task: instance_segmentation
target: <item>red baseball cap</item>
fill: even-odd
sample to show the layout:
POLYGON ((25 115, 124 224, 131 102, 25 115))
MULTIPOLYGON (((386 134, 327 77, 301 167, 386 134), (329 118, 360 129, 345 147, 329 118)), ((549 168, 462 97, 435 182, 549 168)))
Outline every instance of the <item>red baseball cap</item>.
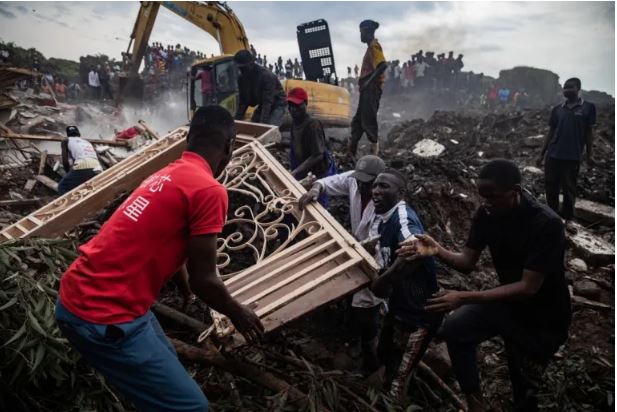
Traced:
POLYGON ((291 89, 288 93, 287 97, 287 101, 299 105, 305 102, 308 102, 308 97, 307 93, 303 88, 298 87, 291 89))

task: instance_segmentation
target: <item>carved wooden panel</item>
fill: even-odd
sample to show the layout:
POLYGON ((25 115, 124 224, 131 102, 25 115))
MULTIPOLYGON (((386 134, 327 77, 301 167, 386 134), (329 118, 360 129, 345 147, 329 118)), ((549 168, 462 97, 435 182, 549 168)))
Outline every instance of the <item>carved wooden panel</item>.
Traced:
MULTIPOLYGON (((261 144, 254 142, 237 151, 221 179, 226 186, 230 197, 229 219, 219 239, 219 272, 233 297, 253 308, 264 324, 266 331, 270 331, 364 285, 375 276, 377 266, 373 259, 333 217, 319 204, 310 205, 301 212, 297 207, 297 200, 305 190, 261 144)), ((233 332, 231 324, 219 315, 213 312, 217 334, 222 337, 233 332)))

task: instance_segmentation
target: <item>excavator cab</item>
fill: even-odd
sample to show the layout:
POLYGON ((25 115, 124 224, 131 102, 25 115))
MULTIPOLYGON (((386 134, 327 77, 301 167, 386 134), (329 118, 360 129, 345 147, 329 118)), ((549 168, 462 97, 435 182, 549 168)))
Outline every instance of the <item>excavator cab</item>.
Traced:
POLYGON ((215 104, 223 107, 233 114, 236 111, 238 103, 238 94, 237 69, 231 55, 223 55, 201 61, 193 65, 188 75, 189 107, 192 114, 199 107, 215 104))

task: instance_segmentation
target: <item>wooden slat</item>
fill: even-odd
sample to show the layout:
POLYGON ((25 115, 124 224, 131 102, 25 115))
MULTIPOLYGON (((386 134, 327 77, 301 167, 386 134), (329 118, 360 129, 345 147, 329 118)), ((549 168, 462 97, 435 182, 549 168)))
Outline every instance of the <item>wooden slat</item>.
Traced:
POLYGON ((300 255, 292 261, 278 267, 245 286, 233 292, 231 296, 235 297, 248 290, 285 271, 293 274, 284 278, 273 286, 252 296, 244 304, 249 304, 257 300, 303 276, 309 272, 318 268, 346 252, 343 250, 338 250, 315 263, 299 271, 295 271, 290 270, 301 262, 309 259, 322 252, 336 243, 332 238, 330 241, 311 249, 308 253, 300 255))
POLYGON ((266 306, 257 310, 256 314, 261 317, 266 315, 284 305, 295 298, 307 293, 323 283, 345 271, 347 269, 357 264, 362 260, 359 256, 348 261, 336 268, 331 270, 315 279, 307 283, 293 292, 266 306))
MULTIPOLYGON (((315 201, 307 205, 306 210, 314 216, 321 222, 327 222, 334 230, 333 235, 339 238, 342 244, 347 245, 355 250, 363 259, 363 264, 367 264, 367 272, 375 274, 379 267, 371 255, 344 229, 340 223, 329 214, 324 207, 315 201)), ((306 191, 297 180, 292 177, 273 157, 267 150, 260 148, 254 149, 260 152, 260 156, 269 160, 270 164, 277 169, 274 174, 285 183, 296 197, 300 198, 306 191)))
MULTIPOLYGON (((320 230, 320 231, 297 243, 285 249, 277 254, 278 259, 281 259, 294 253, 312 243, 326 236, 328 231, 320 230)), ((251 275, 256 271, 261 270, 265 264, 269 264, 263 261, 246 269, 240 273, 225 281, 225 283, 228 287, 233 284, 251 275)))

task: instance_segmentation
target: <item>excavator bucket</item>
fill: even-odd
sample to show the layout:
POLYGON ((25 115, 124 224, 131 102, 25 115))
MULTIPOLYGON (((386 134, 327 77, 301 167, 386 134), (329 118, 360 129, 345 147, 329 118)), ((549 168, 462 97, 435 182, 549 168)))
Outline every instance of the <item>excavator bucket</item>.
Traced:
POLYGON ((134 77, 124 76, 120 75, 119 78, 119 84, 120 96, 122 96, 122 100, 126 102, 129 101, 143 101, 145 88, 143 79, 139 77, 134 77))
POLYGON ((323 82, 333 84, 338 84, 338 79, 336 75, 334 58, 328 24, 325 20, 321 19, 302 24, 297 27, 297 36, 303 69, 307 80, 323 82))

